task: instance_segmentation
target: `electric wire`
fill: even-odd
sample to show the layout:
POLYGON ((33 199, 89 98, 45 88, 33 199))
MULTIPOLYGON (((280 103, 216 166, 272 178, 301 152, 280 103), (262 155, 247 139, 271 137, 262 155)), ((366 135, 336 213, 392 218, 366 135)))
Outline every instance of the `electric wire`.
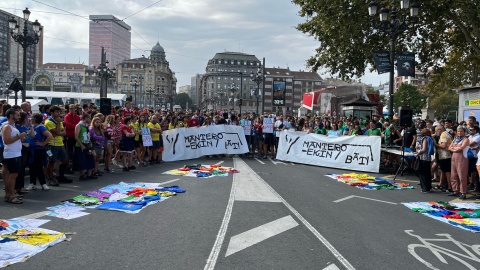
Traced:
POLYGON ((146 9, 155 5, 164 0, 160 0, 156 2, 136 12, 128 16, 121 20, 123 21, 141 12, 146 9))

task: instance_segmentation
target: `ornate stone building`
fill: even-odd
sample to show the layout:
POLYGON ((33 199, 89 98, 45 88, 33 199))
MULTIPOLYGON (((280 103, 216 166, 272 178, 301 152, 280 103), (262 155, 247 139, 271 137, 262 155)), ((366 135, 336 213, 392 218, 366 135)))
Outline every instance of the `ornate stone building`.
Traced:
POLYGON ((139 58, 125 60, 116 66, 117 72, 116 80, 119 93, 127 94, 135 105, 140 107, 173 108, 176 92, 176 86, 177 80, 174 73, 170 68, 163 47, 158 43, 153 47, 149 58, 143 56, 139 58))
MULTIPOLYGON (((201 109, 214 110, 228 110, 233 109, 239 111, 239 100, 242 99, 242 112, 251 112, 255 110, 256 100, 256 96, 251 93, 257 88, 257 84, 250 79, 250 72, 256 73, 258 68, 261 68, 261 62, 253 55, 237 52, 225 52, 221 53, 216 53, 214 57, 207 62, 206 73, 201 76, 201 80, 197 85, 198 100, 201 109)), ((263 84, 259 84, 261 90, 263 84)))

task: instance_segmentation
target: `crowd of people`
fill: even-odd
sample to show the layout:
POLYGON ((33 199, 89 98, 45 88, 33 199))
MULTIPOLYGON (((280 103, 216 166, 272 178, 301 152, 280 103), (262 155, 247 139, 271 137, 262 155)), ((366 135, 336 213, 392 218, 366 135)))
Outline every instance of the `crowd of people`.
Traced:
MULTIPOLYGON (((24 194, 37 188, 37 179, 42 190, 48 190, 53 186, 73 182, 67 175, 78 171, 78 180, 83 181, 97 178, 107 173, 114 173, 115 167, 119 167, 125 172, 136 169, 136 166, 154 166, 162 162, 163 141, 162 134, 165 130, 180 128, 193 128, 212 125, 241 125, 251 131, 245 135, 250 151, 244 155, 266 159, 269 154, 274 160, 279 141, 279 131, 290 130, 332 136, 380 136, 383 145, 405 147, 406 151, 415 152, 414 157, 419 161, 410 160, 410 166, 417 168, 416 172, 420 177, 422 192, 429 192, 436 189, 465 200, 468 188, 479 191, 477 154, 480 143, 478 123, 472 115, 467 122, 453 123, 449 120, 422 121, 418 120, 409 127, 402 128, 395 120, 390 122, 386 119, 377 116, 360 118, 350 116, 333 119, 325 116, 311 117, 307 115, 303 117, 288 116, 284 120, 283 115, 246 113, 239 115, 233 112, 204 112, 198 110, 194 112, 177 112, 162 110, 132 108, 132 103, 127 101, 124 106, 112 106, 110 115, 103 115, 95 104, 68 104, 64 106, 41 106, 40 112, 32 113, 28 102, 13 106, 0 102, 0 110, 3 116, 0 120, 1 139, 0 144, 0 158, 2 165, 2 176, 5 186, 5 201, 16 204, 22 204, 24 194), (273 133, 264 132, 264 118, 273 118, 273 133), (152 146, 145 147, 142 139, 145 130, 152 137, 152 146), (30 180, 25 188, 25 168, 29 168, 30 180), (100 170, 99 163, 104 162, 104 171, 100 170), (432 181, 438 181, 438 185, 432 188, 432 181)), ((382 156, 385 166, 399 165, 399 157, 387 153, 382 156)))

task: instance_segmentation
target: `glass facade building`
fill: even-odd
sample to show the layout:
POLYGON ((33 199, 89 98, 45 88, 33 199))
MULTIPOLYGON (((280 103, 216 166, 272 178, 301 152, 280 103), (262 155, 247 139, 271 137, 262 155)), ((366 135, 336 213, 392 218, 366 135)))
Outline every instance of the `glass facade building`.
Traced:
POLYGON ((101 62, 101 47, 104 47, 106 54, 106 58, 109 62, 110 66, 115 66, 125 60, 130 58, 131 52, 131 27, 114 16, 110 15, 90 15, 89 36, 89 66, 98 66, 101 62))

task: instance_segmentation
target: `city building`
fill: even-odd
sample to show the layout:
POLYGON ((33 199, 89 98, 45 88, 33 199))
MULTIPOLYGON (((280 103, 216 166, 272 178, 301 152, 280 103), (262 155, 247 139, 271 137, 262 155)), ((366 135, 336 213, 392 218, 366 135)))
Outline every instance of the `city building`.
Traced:
POLYGON ((131 27, 121 20, 111 15, 90 15, 89 32, 89 63, 90 67, 96 67, 100 65, 101 61, 101 47, 104 47, 106 54, 106 60, 109 62, 110 66, 115 66, 121 62, 131 57, 131 27))
POLYGON ((190 90, 191 86, 189 85, 185 85, 187 86, 182 86, 178 87, 178 89, 177 94, 184 93, 188 94, 190 97, 190 90))
POLYGON ((81 76, 80 82, 83 84, 85 83, 84 77, 85 71, 86 73, 87 66, 82 64, 62 63, 47 63, 40 66, 52 74, 56 82, 70 82, 69 77, 74 75, 81 76))
POLYGON ((405 76, 396 76, 394 79, 394 92, 397 92, 401 84, 404 83, 416 86, 420 88, 422 88, 426 85, 428 84, 429 80, 428 75, 421 71, 416 71, 415 73, 415 77, 405 76))
POLYGON ((295 113, 302 103, 303 94, 322 88, 322 79, 318 73, 302 71, 292 71, 288 68, 278 68, 265 68, 265 88, 263 110, 265 112, 272 112, 276 113, 280 112, 288 114, 295 113))
POLYGON ((150 107, 171 109, 175 100, 177 79, 174 72, 169 68, 169 63, 166 59, 164 48, 158 43, 153 47, 149 58, 143 56, 139 58, 124 60, 116 66, 117 72, 116 78, 118 93, 126 94, 132 98, 133 103, 140 107, 150 107))
MULTIPOLYGON (((23 31, 24 22, 23 15, 20 17, 2 10, 0 10, 0 89, 4 88, 6 84, 10 84, 16 76, 22 82, 23 68, 23 48, 16 42, 12 39, 9 27, 9 20, 13 17, 21 28, 19 29, 23 31)), ((43 62, 43 32, 44 28, 40 36, 38 44, 29 46, 27 49, 27 82, 43 62)), ((29 34, 33 34, 33 29, 31 17, 27 24, 29 30, 29 34)))
MULTIPOLYGON (((250 79, 250 73, 256 73, 257 69, 261 67, 261 62, 253 55, 237 52, 223 52, 221 53, 216 53, 214 57, 208 61, 206 68, 206 73, 202 75, 200 81, 197 80, 197 98, 200 109, 209 110, 228 110, 232 109, 239 110, 238 103, 241 97, 242 101, 242 112, 255 112, 256 98, 252 93, 252 90, 256 89, 257 85, 250 79)), ((260 90, 261 88, 263 84, 260 84, 260 90)))
POLYGON ((191 96, 192 101, 194 106, 198 108, 199 107, 199 103, 198 86, 200 83, 202 76, 201 74, 196 74, 196 75, 191 77, 190 98, 191 96))

